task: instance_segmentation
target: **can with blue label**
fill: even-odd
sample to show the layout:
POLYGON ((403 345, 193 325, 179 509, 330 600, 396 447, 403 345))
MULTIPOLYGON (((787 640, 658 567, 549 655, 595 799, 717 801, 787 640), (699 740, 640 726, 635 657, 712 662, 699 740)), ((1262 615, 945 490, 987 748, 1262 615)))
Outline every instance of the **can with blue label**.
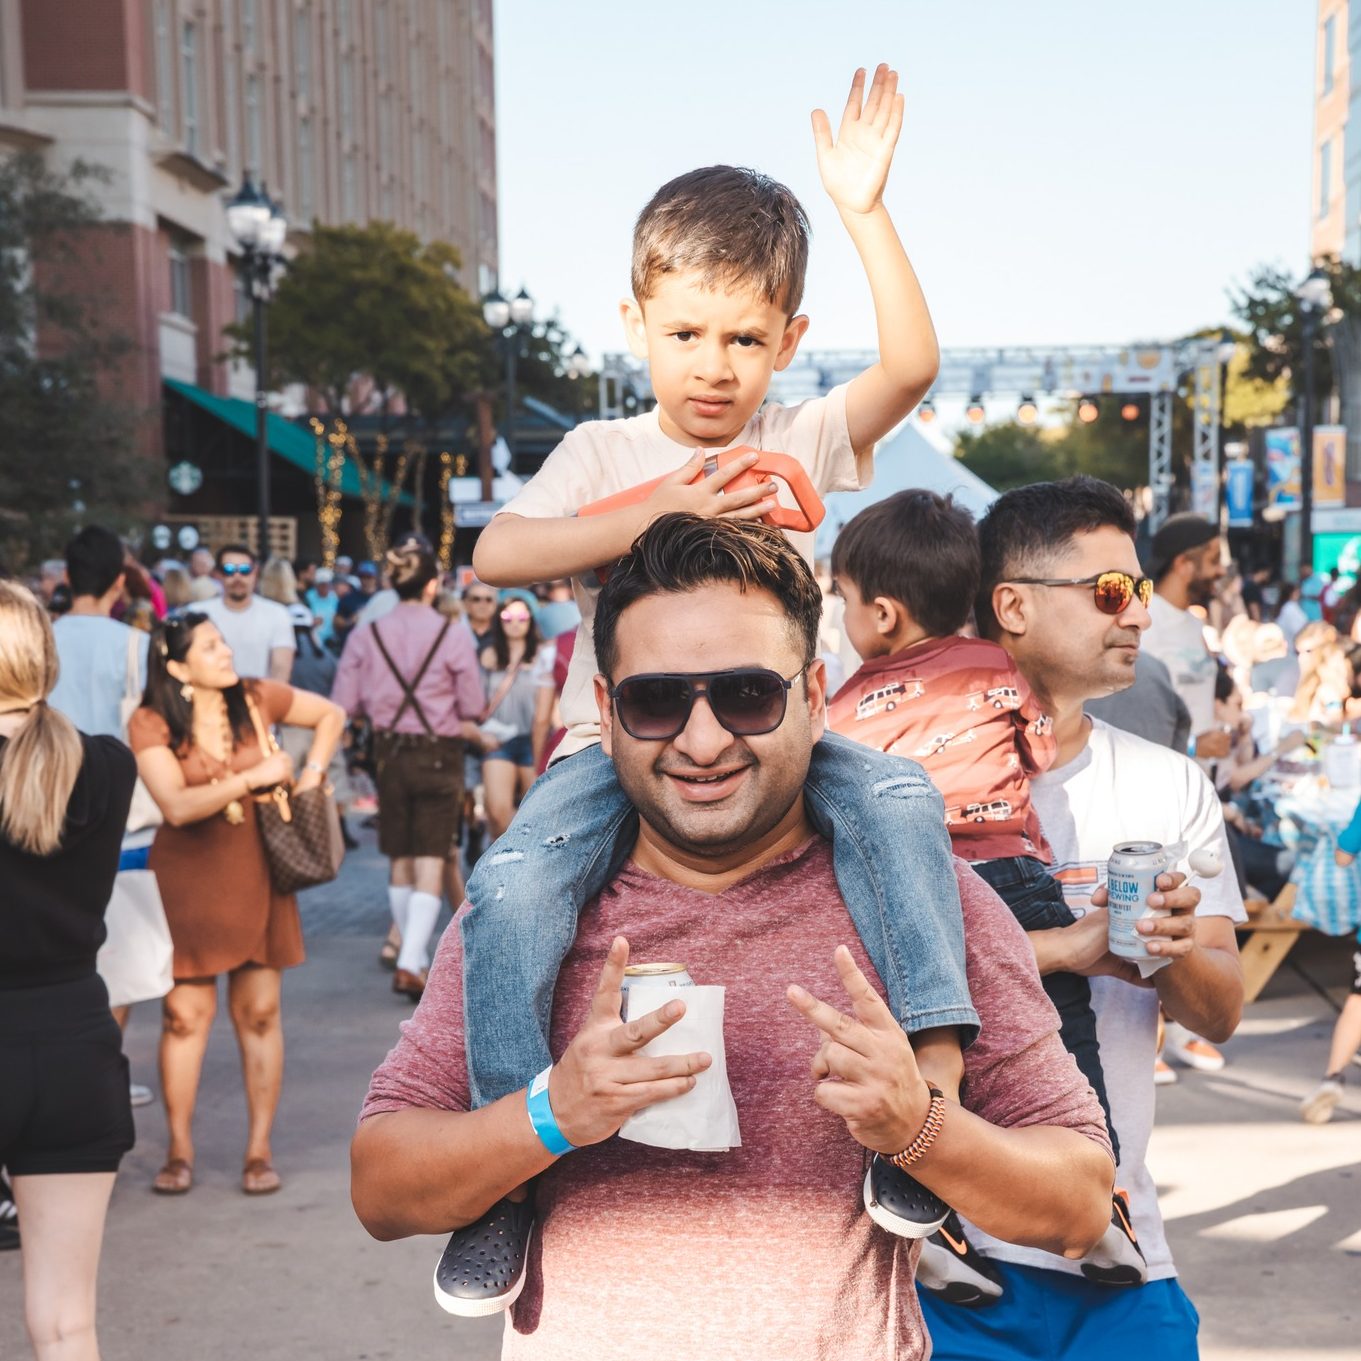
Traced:
POLYGON ((1169 849, 1154 841, 1131 841, 1115 846, 1108 864, 1108 942, 1111 953, 1130 960, 1154 960, 1136 926, 1140 920, 1165 917, 1169 911, 1148 906, 1147 900, 1154 891, 1156 878, 1167 869, 1175 856, 1169 857, 1169 849))

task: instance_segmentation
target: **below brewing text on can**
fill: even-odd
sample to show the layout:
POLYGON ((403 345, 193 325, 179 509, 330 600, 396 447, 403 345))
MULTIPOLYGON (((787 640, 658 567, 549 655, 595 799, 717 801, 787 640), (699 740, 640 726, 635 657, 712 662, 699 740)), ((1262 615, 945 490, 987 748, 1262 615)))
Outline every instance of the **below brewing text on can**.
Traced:
POLYGON ((1155 879, 1168 868, 1167 848, 1155 841, 1132 841, 1115 846, 1108 864, 1108 943, 1110 952, 1126 959, 1143 960, 1153 958, 1135 925, 1141 920, 1167 916, 1167 910, 1149 907, 1147 899, 1155 890, 1155 879))

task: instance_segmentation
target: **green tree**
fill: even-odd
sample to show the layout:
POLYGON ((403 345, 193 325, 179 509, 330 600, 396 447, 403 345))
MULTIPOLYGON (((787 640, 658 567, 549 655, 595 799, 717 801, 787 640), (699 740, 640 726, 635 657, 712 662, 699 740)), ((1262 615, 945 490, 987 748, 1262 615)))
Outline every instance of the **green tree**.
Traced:
MULTIPOLYGON (((284 275, 268 314, 270 382, 275 385, 299 381, 317 392, 332 413, 346 413, 348 387, 357 376, 369 375, 386 401, 397 392, 405 399, 408 429, 429 426, 495 380, 490 340, 477 304, 458 282, 459 254, 452 245, 439 241, 424 243, 413 233, 381 221, 361 226, 315 227, 284 275)), ((251 339, 249 322, 227 329, 242 354, 249 358, 251 339)))
POLYGON ((11 571, 58 553, 78 526, 96 521, 124 533, 138 525, 153 489, 153 466, 137 449, 135 412, 109 395, 131 342, 102 323, 97 298, 91 298, 87 263, 99 250, 100 210, 89 189, 108 176, 102 169, 78 161, 61 173, 51 170, 31 152, 0 160, 0 556, 11 571))
POLYGON ((1038 427, 1024 426, 1015 421, 978 428, 965 428, 957 437, 955 455, 969 470, 998 490, 1006 490, 1036 482, 1053 480, 1067 475, 1067 467, 1060 456, 1057 443, 1038 427))

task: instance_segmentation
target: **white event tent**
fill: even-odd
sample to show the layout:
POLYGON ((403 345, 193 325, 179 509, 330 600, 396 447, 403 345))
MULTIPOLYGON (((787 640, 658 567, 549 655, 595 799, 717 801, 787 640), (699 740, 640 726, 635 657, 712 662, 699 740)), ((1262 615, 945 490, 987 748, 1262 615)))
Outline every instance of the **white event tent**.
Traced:
POLYGON ((859 511, 893 493, 910 488, 926 488, 942 495, 950 494, 978 518, 996 498, 997 492, 953 457, 937 449, 910 421, 881 443, 875 458, 874 478, 868 488, 858 492, 833 493, 826 498, 826 517, 816 535, 816 556, 820 558, 830 555, 832 543, 840 529, 859 511))

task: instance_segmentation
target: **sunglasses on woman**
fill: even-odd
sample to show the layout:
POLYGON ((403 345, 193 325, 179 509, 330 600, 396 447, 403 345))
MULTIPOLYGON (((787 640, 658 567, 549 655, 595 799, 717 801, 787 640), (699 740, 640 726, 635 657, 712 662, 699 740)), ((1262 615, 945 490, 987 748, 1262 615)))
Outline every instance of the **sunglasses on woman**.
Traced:
POLYGON ((688 723, 696 697, 704 696, 717 722, 732 735, 741 737, 761 735, 777 729, 785 717, 788 692, 802 671, 789 678, 765 668, 737 668, 711 673, 650 673, 629 677, 608 689, 620 725, 634 738, 644 741, 668 741, 681 733, 688 723))
POLYGON ((1119 615, 1128 608, 1136 595, 1143 606, 1148 607, 1155 587, 1153 580, 1145 575, 1137 578, 1126 572, 1111 570, 1090 577, 1059 579, 1021 578, 1010 579, 1007 584, 1029 584, 1049 587, 1084 586, 1092 588, 1094 603, 1099 611, 1108 615, 1119 615))
POLYGON ((522 609, 518 610, 511 609, 501 610, 499 617, 503 623, 515 622, 524 622, 529 620, 531 616, 527 610, 522 609))

